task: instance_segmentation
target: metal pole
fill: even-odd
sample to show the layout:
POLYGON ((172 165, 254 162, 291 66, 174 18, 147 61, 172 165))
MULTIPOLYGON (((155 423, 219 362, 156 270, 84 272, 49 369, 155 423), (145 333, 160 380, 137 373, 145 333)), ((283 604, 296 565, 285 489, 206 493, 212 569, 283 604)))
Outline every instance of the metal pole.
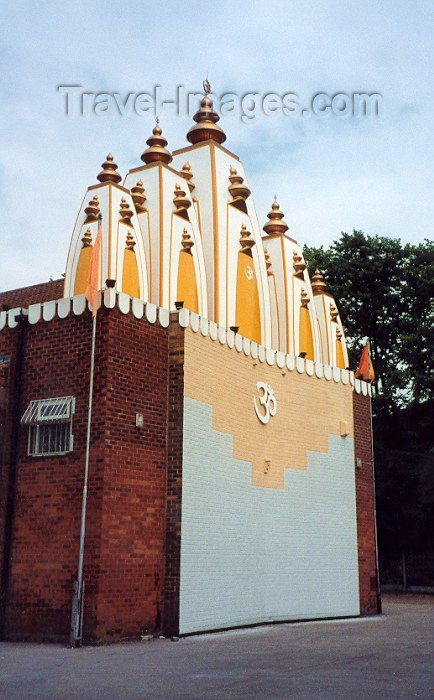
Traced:
POLYGON ((83 573, 84 550, 86 517, 87 495, 90 444, 92 409, 94 368, 96 330, 96 323, 97 315, 95 314, 93 318, 91 356, 90 369, 89 392, 88 412, 84 479, 82 501, 79 552, 77 572, 77 578, 75 583, 71 619, 71 636, 70 643, 72 647, 76 647, 81 646, 82 640, 82 630, 84 590, 83 573))
MULTIPOLYGON (((370 420, 371 444, 372 468, 373 498, 374 529, 375 543, 376 577, 376 585, 377 613, 381 615, 382 611, 381 591, 380 582, 378 549, 377 523, 376 504, 375 479, 374 445, 373 438, 372 402, 371 394, 369 398, 370 420)), ((368 381, 369 381, 372 394, 372 384, 370 376, 370 345, 368 339, 368 381)))

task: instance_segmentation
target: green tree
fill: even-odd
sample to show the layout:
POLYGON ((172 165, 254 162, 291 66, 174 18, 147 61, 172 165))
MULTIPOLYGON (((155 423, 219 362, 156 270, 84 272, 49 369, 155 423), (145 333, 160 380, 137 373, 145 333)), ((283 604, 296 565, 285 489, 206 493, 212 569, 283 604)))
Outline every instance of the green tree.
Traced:
POLYGON ((327 249, 304 247, 304 253, 311 275, 317 266, 323 274, 331 292, 335 296, 342 318, 347 337, 352 368, 356 367, 366 338, 370 339, 371 352, 376 376, 376 410, 386 409, 390 411, 395 406, 405 406, 414 399, 427 399, 432 385, 431 373, 432 363, 431 347, 433 314, 432 297, 434 246, 428 241, 416 246, 410 244, 403 246, 398 239, 366 235, 361 231, 354 230, 352 234, 345 233, 327 249))
POLYGON ((376 379, 373 403, 374 423, 374 447, 380 560, 386 581, 396 567, 396 562, 418 558, 422 563, 415 579, 408 582, 434 585, 434 562, 430 550, 434 544, 432 529, 432 508, 434 504, 433 453, 432 444, 433 322, 434 244, 427 240, 417 245, 403 244, 397 239, 367 235, 355 229, 351 234, 345 233, 328 248, 305 248, 304 252, 311 276, 316 267, 320 269, 339 308, 348 341, 351 367, 356 369, 365 340, 369 337, 376 379))

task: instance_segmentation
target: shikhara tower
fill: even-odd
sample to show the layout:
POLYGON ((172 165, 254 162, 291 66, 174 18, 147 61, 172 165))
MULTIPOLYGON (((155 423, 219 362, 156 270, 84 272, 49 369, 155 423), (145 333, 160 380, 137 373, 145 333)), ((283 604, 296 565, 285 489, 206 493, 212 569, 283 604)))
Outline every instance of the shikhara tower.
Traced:
POLYGON ((202 100, 187 138, 191 145, 171 152, 158 121, 140 158, 144 164, 129 171, 123 181, 111 154, 107 157, 97 178, 99 183, 89 187, 83 200, 72 236, 67 262, 64 293, 66 297, 84 293, 93 241, 96 235, 98 213, 103 217, 103 244, 100 285, 102 290, 107 279, 115 280, 115 290, 171 310, 175 309, 175 302, 182 301, 185 308, 226 328, 236 327, 241 335, 265 347, 341 368, 347 367, 348 359, 343 328, 336 305, 319 272, 310 280, 300 245, 288 233, 289 229, 276 197, 262 230, 241 160, 221 144, 227 141, 210 98, 207 94, 202 100))
POLYGON ((370 385, 353 377, 338 308, 318 270, 309 278, 301 247, 292 237, 276 197, 261 228, 241 160, 223 145, 226 139, 209 96, 205 94, 187 137, 189 146, 170 152, 160 124, 156 124, 141 157, 143 164, 129 171, 123 181, 112 155, 108 154, 95 183, 88 188, 77 216, 68 253, 65 279, 0 294, 0 634, 3 638, 68 640, 77 567, 87 429, 92 323, 84 291, 101 213, 102 235, 97 322, 84 565, 83 641, 109 641, 152 633, 175 635, 273 621, 353 616, 378 611, 370 416, 370 385))

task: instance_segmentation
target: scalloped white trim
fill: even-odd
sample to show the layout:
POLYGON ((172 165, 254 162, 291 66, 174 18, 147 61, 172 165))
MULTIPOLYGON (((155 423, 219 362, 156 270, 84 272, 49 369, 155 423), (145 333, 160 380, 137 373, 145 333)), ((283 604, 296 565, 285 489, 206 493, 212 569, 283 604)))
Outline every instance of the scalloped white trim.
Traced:
POLYGON ((295 368, 295 356, 287 354, 286 357, 286 365, 289 371, 293 371, 295 368))
POLYGON ((131 303, 132 309, 133 314, 136 319, 140 319, 143 317, 144 313, 144 303, 141 299, 133 298, 131 303))
POLYGON ((276 363, 279 368, 283 369, 285 366, 285 355, 283 352, 279 351, 277 351, 276 354, 276 363))
POLYGON ((156 322, 157 318, 157 307, 154 303, 147 302, 145 306, 145 316, 147 321, 152 324, 156 322))
POLYGON ((200 320, 199 315, 193 312, 190 312, 190 323, 193 331, 196 333, 199 331, 200 325, 200 320))
POLYGON ((266 360, 268 365, 273 366, 275 362, 275 351, 271 349, 266 349, 266 360))
POLYGON ((203 337, 204 335, 204 337, 208 336, 209 331, 209 327, 208 320, 204 318, 201 318, 200 321, 200 330, 203 337))
POLYGON ((333 376, 333 380, 337 383, 339 383, 341 379, 341 372, 340 368, 338 368, 334 367, 333 369, 332 367, 333 376))
POLYGON ((56 314, 56 301, 48 301, 43 304, 42 308, 42 312, 43 320, 48 322, 53 320, 56 314))
POLYGON ((170 314, 168 310, 160 307, 158 307, 158 320, 161 326, 165 328, 169 327, 170 318, 170 314))
POLYGON ((295 359, 295 363, 296 369, 298 373, 303 373, 305 369, 305 361, 304 359, 300 357, 296 357, 295 359))
POLYGON ((184 308, 182 308, 179 312, 178 319, 179 325, 183 328, 185 328, 189 326, 189 313, 188 309, 184 308))
POLYGON ((322 378, 323 376, 323 367, 322 363, 318 362, 315 362, 315 374, 317 378, 322 378))
MULTIPOLYGON (((205 337, 209 335, 210 339, 230 348, 235 348, 240 353, 271 366, 276 364, 281 370, 286 367, 289 371, 306 372, 307 375, 351 386, 356 393, 365 396, 372 396, 372 389, 369 383, 354 378, 354 372, 334 367, 280 352, 256 343, 238 334, 183 308, 178 313, 179 325, 184 328, 191 327, 193 332, 200 332, 205 337)), ((170 314, 168 310, 110 288, 99 294, 98 309, 103 304, 107 309, 118 308, 122 314, 132 313, 136 319, 146 318, 151 325, 157 321, 162 327, 168 328, 170 320, 170 314)), ((39 322, 49 322, 57 317, 61 319, 68 317, 71 313, 77 316, 82 315, 89 306, 84 294, 49 301, 28 306, 28 319, 30 324, 34 325, 39 322)), ((16 316, 24 309, 18 307, 7 311, 0 312, 0 331, 6 327, 13 328, 17 326, 16 316)))
POLYGON ((41 303, 36 303, 38 304, 33 304, 28 307, 28 319, 30 324, 33 325, 40 321, 41 317, 42 307, 41 303))
POLYGON ((12 329, 16 327, 18 324, 16 317, 21 311, 21 307, 17 307, 17 308, 10 309, 7 313, 8 327, 12 329))

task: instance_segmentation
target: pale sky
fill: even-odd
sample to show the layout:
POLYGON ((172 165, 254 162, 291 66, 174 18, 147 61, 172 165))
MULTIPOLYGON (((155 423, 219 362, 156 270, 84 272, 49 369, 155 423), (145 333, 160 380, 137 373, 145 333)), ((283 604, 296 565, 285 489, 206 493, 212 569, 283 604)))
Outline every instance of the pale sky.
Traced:
MULTIPOLYGON (((304 107, 316 93, 380 92, 384 101, 383 117, 364 118, 263 116, 253 124, 244 124, 238 116, 222 117, 220 123, 228 137, 224 145, 242 159, 261 223, 265 221, 275 192, 293 236, 302 244, 328 245, 343 232, 355 228, 416 243, 431 237, 434 215, 433 180, 433 45, 434 7, 433 2, 308 1, 193 0, 189 1, 69 0, 62 2, 2 2, 0 18, 1 95, 0 136, 0 188, 1 222, 0 291, 57 278, 64 272, 69 240, 85 189, 94 183, 106 154, 111 150, 123 176, 130 167, 137 166, 154 122, 153 115, 67 117, 64 98, 57 90, 57 85, 80 84, 86 92, 152 92, 155 85, 162 85, 163 99, 174 99, 177 84, 192 92, 199 91, 207 74, 215 93, 297 93, 304 107)), ((185 136, 192 121, 168 107, 158 115, 171 150, 188 145, 185 136)))

